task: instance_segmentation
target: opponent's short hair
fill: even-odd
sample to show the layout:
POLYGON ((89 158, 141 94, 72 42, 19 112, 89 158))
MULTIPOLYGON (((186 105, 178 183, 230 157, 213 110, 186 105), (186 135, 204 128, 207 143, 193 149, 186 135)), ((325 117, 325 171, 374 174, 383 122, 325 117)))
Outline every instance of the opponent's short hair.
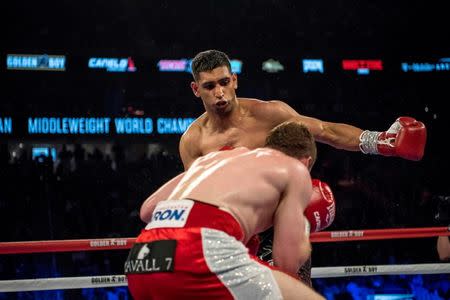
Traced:
POLYGON ((317 150, 315 140, 312 134, 305 125, 294 121, 287 121, 280 124, 271 130, 265 141, 265 146, 282 152, 289 156, 299 159, 300 158, 306 158, 311 156, 312 160, 309 169, 311 169, 317 158, 317 150))
POLYGON ((217 50, 207 50, 197 54, 192 61, 191 70, 192 68, 192 73, 194 80, 198 80, 200 72, 211 71, 217 67, 226 66, 231 74, 231 66, 229 58, 225 53, 217 50))

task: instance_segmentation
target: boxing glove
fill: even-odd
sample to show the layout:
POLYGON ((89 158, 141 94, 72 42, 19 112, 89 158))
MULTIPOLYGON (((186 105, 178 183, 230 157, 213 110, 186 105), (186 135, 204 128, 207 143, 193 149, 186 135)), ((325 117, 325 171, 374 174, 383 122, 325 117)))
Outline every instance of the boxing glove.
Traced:
POLYGON ((371 131, 367 130, 362 132, 360 136, 360 142, 359 146, 362 152, 366 154, 380 154, 386 156, 396 156, 407 159, 417 161, 422 159, 426 142, 427 132, 425 124, 410 117, 399 117, 391 126, 387 131, 383 132, 371 131))
POLYGON ((333 194, 328 184, 317 179, 312 179, 313 191, 310 202, 305 210, 304 214, 307 219, 309 223, 310 229, 311 232, 315 232, 320 231, 330 226, 334 220, 335 216, 335 199, 333 194))

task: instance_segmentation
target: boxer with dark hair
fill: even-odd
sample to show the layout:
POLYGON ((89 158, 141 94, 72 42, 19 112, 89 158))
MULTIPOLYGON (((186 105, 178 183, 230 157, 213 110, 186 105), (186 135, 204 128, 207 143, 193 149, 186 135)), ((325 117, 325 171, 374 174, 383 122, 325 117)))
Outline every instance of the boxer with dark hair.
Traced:
MULTIPOLYGON (((335 148, 351 151, 360 151, 366 154, 378 154, 386 156, 396 156, 415 161, 419 160, 423 157, 426 140, 426 129, 423 123, 410 117, 399 117, 387 131, 383 132, 363 130, 348 124, 328 122, 299 114, 285 102, 279 101, 263 101, 255 99, 237 97, 238 79, 236 74, 232 73, 230 61, 226 54, 217 50, 207 50, 197 54, 192 61, 192 72, 194 80, 190 83, 194 95, 202 100, 205 111, 201 116, 197 118, 183 135, 180 141, 179 147, 180 155, 186 171, 194 160, 199 157, 220 149, 230 149, 243 146, 252 149, 262 147, 270 130, 276 126, 286 121, 293 121, 304 124, 313 135, 316 141, 330 145, 335 148)), ((329 186, 319 180, 314 180, 314 197, 306 214, 311 226, 312 231, 320 231, 330 226, 334 219, 335 207, 333 195, 329 186)), ((261 257, 267 260, 271 260, 271 235, 269 231, 264 237, 260 253, 261 257)), ((310 285, 308 266, 299 273, 308 275, 301 278, 310 285)))

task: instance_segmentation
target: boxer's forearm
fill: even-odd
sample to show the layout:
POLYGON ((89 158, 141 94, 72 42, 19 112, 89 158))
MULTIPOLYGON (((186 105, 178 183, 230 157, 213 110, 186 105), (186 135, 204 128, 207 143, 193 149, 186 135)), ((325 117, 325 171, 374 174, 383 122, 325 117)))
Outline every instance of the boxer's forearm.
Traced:
POLYGON ((359 138, 363 130, 354 126, 342 123, 320 122, 317 132, 314 135, 315 139, 320 142, 325 143, 335 148, 350 151, 360 151, 359 146, 359 138))
POLYGON ((439 236, 437 242, 437 252, 438 250, 439 258, 442 260, 449 260, 450 258, 450 241, 448 236, 439 236))

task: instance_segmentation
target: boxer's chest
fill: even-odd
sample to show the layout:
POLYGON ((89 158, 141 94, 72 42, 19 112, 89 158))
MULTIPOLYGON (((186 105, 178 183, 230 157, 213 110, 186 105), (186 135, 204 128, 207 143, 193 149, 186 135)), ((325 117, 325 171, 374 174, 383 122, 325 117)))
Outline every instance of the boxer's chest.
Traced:
POLYGON ((211 152, 216 151, 225 146, 238 147, 243 146, 252 149, 264 146, 265 140, 270 130, 268 127, 263 124, 250 123, 247 124, 229 128, 227 130, 220 132, 209 132, 207 131, 203 133, 202 144, 201 146, 203 155, 211 152))

